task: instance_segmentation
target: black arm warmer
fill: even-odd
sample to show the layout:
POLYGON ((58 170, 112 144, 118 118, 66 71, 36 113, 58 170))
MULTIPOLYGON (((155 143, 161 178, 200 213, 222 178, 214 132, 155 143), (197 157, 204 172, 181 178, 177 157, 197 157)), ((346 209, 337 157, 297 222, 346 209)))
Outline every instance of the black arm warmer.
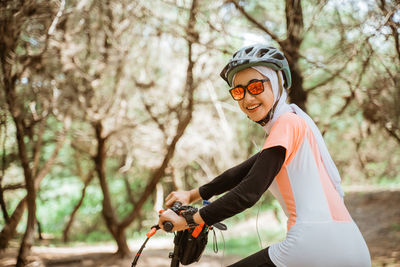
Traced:
MULTIPOLYGON (((268 188, 281 168, 285 158, 286 149, 280 146, 269 148, 260 152, 255 162, 246 176, 240 183, 229 192, 210 204, 200 209, 200 215, 207 225, 212 225, 241 212, 246 209, 254 205, 268 188)), ((214 189, 216 193, 218 190, 214 189)))
POLYGON ((215 178, 210 182, 204 185, 199 188, 199 192, 202 199, 207 200, 213 196, 218 195, 232 189, 240 183, 248 173, 255 162, 260 152, 259 152, 240 164, 234 167, 229 169, 221 174, 215 178))

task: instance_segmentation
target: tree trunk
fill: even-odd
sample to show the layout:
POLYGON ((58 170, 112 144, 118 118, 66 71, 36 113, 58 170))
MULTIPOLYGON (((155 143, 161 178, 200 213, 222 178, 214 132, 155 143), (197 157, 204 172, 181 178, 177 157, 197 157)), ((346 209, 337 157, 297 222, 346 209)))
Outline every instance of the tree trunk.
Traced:
MULTIPOLYGON (((36 192, 31 170, 29 166, 29 162, 25 144, 24 141, 24 137, 25 135, 22 120, 19 116, 15 116, 14 119, 16 127, 19 154, 22 166, 23 166, 25 181, 27 192, 27 201, 28 211, 27 224, 26 231, 22 240, 17 261, 17 267, 26 265, 26 259, 30 251, 30 249, 33 243, 36 217, 36 192)), ((9 98, 16 95, 8 92, 8 103, 10 106, 14 104, 9 98)))
POLYGON ((108 229, 114 238, 117 243, 118 249, 117 254, 121 257, 125 257, 129 255, 130 251, 126 241, 124 231, 126 227, 119 225, 116 217, 115 212, 112 206, 111 197, 108 185, 106 178, 105 170, 106 166, 106 139, 103 135, 103 126, 101 121, 93 123, 94 128, 98 145, 97 146, 97 151, 96 155, 94 159, 95 165, 103 195, 102 210, 102 214, 108 229))
POLYGON ((43 240, 44 239, 42 233, 42 227, 40 221, 36 218, 38 232, 38 236, 39 240, 43 240))
POLYGON ((14 121, 16 129, 17 141, 19 156, 20 161, 23 169, 27 193, 28 214, 26 231, 22 240, 17 261, 17 266, 22 266, 26 263, 26 259, 33 241, 36 215, 36 193, 32 171, 29 165, 29 161, 26 146, 24 141, 25 131, 23 123, 22 112, 18 108, 16 101, 15 82, 15 78, 8 77, 4 77, 4 85, 5 95, 9 110, 14 121))
MULTIPOLYGON (((5 221, 6 225, 8 222, 9 224, 10 218, 7 211, 5 202, 4 200, 3 189, 0 183, 0 204, 3 215, 3 217, 5 221)), ((1 180, 0 182, 1 184, 1 180)))
MULTIPOLYGON (((46 12, 48 7, 45 1, 43 6, 29 1, 18 1, 15 6, 11 9, 6 8, 6 11, 1 19, 0 35, 9 37, 7 38, 2 38, 0 42, 0 53, 1 75, 0 85, 4 91, 8 109, 15 124, 19 159, 23 170, 25 181, 25 186, 27 193, 26 197, 20 202, 9 223, 4 228, 2 232, 4 239, 0 239, 3 246, 7 246, 8 241, 15 232, 15 229, 22 215, 26 202, 28 207, 28 214, 26 231, 22 240, 17 261, 17 266, 24 266, 34 239, 34 232, 36 217, 36 195, 35 178, 30 163, 26 145, 24 139, 27 135, 27 129, 24 123, 24 112, 22 112, 16 91, 16 84, 18 80, 32 61, 26 61, 22 69, 18 69, 18 54, 16 51, 17 45, 20 39, 20 35, 27 18, 36 15, 40 15, 40 12, 46 12)), ((49 35, 46 35, 45 46, 41 53, 34 55, 39 58, 46 50, 49 35)))
POLYGON ((286 14, 286 27, 287 35, 285 40, 281 44, 287 58, 291 72, 292 78, 292 86, 289 92, 290 101, 296 104, 306 112, 306 107, 307 93, 303 87, 303 79, 302 74, 298 66, 298 61, 300 57, 299 51, 303 38, 304 29, 302 8, 300 0, 286 0, 286 6, 285 10, 286 14))
POLYGON ((25 137, 23 125, 21 119, 18 117, 14 117, 15 124, 16 124, 18 145, 19 153, 21 162, 23 167, 26 187, 27 191, 27 199, 28 211, 27 224, 26 231, 22 240, 17 261, 17 267, 26 265, 26 259, 30 251, 30 249, 33 243, 36 217, 36 192, 33 179, 31 170, 29 166, 28 156, 23 138, 25 137))
POLYGON ((27 265, 27 257, 28 257, 34 240, 35 222, 35 216, 32 216, 30 211, 29 210, 35 209, 34 204, 28 202, 28 217, 26 230, 21 243, 18 256, 17 258, 17 262, 16 267, 22 267, 26 265, 27 265))
POLYGON ((10 218, 9 223, 6 224, 0 233, 0 250, 4 250, 8 245, 9 241, 13 238, 16 232, 16 229, 25 211, 26 197, 24 197, 18 204, 10 218))
POLYGON ((290 71, 291 69, 292 82, 293 80, 292 85, 289 91, 289 97, 291 102, 296 104, 297 105, 303 110, 306 112, 307 92, 304 90, 303 85, 303 77, 298 67, 298 63, 297 62, 298 58, 297 58, 292 62, 289 61, 290 71))
MULTIPOLYGON (((27 197, 26 195, 19 203, 13 213, 8 223, 6 223, 4 227, 0 233, 0 250, 5 249, 8 245, 9 241, 15 236, 16 229, 22 217, 26 207, 25 205, 26 203, 27 197)), ((51 167, 55 160, 57 155, 62 146, 65 139, 65 132, 62 136, 58 141, 54 150, 52 154, 43 167, 37 175, 34 180, 35 186, 35 192, 39 187, 41 182, 50 170, 51 167)), ((20 185, 16 185, 15 188, 21 188, 25 187, 25 185, 22 187, 20 185)))
POLYGON ((6 166, 6 150, 7 130, 7 118, 6 111, 2 111, 0 115, 1 116, 0 123, 1 127, 0 128, 0 132, 3 128, 4 129, 4 133, 0 133, 0 137, 2 134, 2 150, 1 161, 2 165, 0 177, 0 204, 3 215, 3 217, 5 221, 5 223, 9 223, 10 218, 8 213, 4 199, 4 193, 3 195, 4 190, 2 186, 2 182, 4 177, 6 166))
POLYGON ((116 234, 114 237, 116 241, 118 246, 118 251, 117 249, 116 255, 121 258, 129 257, 130 255, 130 250, 126 241, 125 228, 123 227, 118 227, 116 234))

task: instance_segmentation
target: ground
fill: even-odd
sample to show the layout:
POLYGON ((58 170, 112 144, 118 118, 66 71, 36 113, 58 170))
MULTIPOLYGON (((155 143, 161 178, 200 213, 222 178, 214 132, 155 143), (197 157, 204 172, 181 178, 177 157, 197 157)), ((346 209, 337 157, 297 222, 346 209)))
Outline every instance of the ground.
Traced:
POLYGON ((347 206, 353 218, 357 223, 367 243, 375 266, 383 266, 400 267, 400 210, 399 206, 400 202, 400 189, 384 190, 369 190, 364 188, 360 190, 356 190, 346 195, 345 200, 347 206))
MULTIPOLYGON (((400 211, 399 207, 400 199, 400 189, 374 189, 362 187, 364 188, 354 188, 346 194, 345 201, 348 208, 353 218, 357 223, 369 247, 374 267, 400 267, 400 211)), ((112 254, 115 249, 114 245, 96 246, 85 246, 70 248, 33 247, 30 266, 72 267, 73 266, 102 266, 106 267, 119 266, 130 266, 135 253, 140 244, 130 244, 134 251, 131 258, 123 259, 118 259, 112 254)), ((142 267, 148 266, 155 267, 169 266, 168 254, 170 250, 165 248, 170 244, 170 240, 157 239, 152 245, 149 244, 141 257, 137 266, 142 267)), ((203 255, 200 262, 195 264, 189 265, 194 267, 225 266, 238 260, 240 256, 223 256, 222 253, 216 254, 208 253, 203 255)), ((14 266, 15 262, 16 248, 11 248, 0 254, 0 266, 5 267, 14 266)), ((230 229, 231 232, 236 232, 236 229, 230 229)))

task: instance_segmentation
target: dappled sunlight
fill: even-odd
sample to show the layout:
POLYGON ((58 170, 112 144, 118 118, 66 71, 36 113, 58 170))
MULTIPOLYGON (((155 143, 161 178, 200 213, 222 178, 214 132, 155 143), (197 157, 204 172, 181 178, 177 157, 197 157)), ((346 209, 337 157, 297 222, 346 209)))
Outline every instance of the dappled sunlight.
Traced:
MULTIPOLYGON (((323 162, 330 155, 333 161, 318 171, 328 170, 327 176, 340 176, 346 193, 344 200, 368 244, 374 266, 400 266, 400 216, 398 207, 400 190, 400 6, 397 0, 262 1, 216 0, 111 0, 105 1, 83 0, 0 0, 0 267, 23 266, 129 266, 146 237, 146 232, 159 221, 161 209, 166 210, 165 198, 173 191, 184 191, 182 199, 199 209, 203 206, 198 188, 223 175, 225 182, 216 186, 212 201, 244 184, 234 201, 214 213, 212 220, 243 201, 244 210, 223 218, 228 227, 223 238, 217 230, 219 254, 211 252, 212 236, 208 236, 208 247, 197 267, 227 265, 285 238, 287 229, 286 204, 296 209, 297 201, 288 194, 294 184, 303 190, 313 185, 300 179, 250 188, 256 183, 245 182, 255 169, 240 166, 243 172, 232 172, 233 168, 262 153, 271 134, 249 118, 271 119, 267 128, 277 121, 278 104, 266 109, 262 105, 267 99, 264 82, 257 90, 243 91, 244 99, 231 97, 229 79, 239 79, 241 70, 262 65, 276 77, 278 72, 284 73, 279 93, 282 107, 285 102, 282 96, 287 94, 288 100, 307 112, 321 133, 328 152, 319 154, 323 162), (262 194, 267 190, 286 191, 288 198, 277 201, 268 193, 262 194), (248 49, 231 57, 238 48, 255 44, 261 50, 248 49), (260 202, 242 196, 246 192, 253 196, 259 188, 260 202), (273 47, 281 51, 266 60, 273 47)), ((169 266, 174 234, 159 231, 147 244, 138 266, 169 266)), ((260 182, 273 181, 295 155, 289 154, 286 146, 278 142, 274 146, 286 149, 263 162, 260 182), (267 175, 273 161, 281 159, 278 154, 285 158, 274 175, 267 175)), ((297 163, 305 168, 303 178, 308 181, 310 171, 302 157, 297 163)), ((186 222, 194 215, 198 221, 206 220, 197 213, 187 215, 186 222)), ((302 135, 296 127, 293 137, 302 135)), ((314 193, 303 197, 314 200, 314 193)), ((277 138, 289 136, 286 131, 277 138)))

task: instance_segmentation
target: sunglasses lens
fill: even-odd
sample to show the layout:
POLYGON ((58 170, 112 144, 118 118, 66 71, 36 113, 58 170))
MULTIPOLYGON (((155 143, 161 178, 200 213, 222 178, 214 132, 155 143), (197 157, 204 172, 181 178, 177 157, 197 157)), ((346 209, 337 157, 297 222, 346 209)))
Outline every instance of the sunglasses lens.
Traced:
POLYGON ((261 81, 257 81, 250 83, 248 86, 248 90, 252 95, 256 95, 262 93, 264 91, 263 82, 261 81))
POLYGON ((230 92, 232 96, 235 100, 241 100, 244 96, 244 89, 240 87, 236 87, 232 89, 231 88, 230 92))

